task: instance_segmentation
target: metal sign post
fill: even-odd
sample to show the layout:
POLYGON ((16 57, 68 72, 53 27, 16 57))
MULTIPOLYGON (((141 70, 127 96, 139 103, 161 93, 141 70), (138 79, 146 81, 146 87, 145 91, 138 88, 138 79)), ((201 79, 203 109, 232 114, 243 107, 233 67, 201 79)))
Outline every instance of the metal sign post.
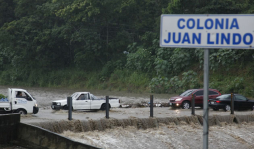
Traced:
POLYGON ((203 149, 208 149, 208 134, 209 132, 208 133, 209 122, 208 117, 209 113, 208 108, 208 98, 209 82, 209 49, 204 49, 204 90, 203 107, 203 149))

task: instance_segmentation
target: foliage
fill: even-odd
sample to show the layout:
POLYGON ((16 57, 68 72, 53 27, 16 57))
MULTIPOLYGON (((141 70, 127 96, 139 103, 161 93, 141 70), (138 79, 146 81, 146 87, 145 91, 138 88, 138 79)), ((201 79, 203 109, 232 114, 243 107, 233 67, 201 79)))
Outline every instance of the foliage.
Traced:
POLYGON ((153 67, 153 58, 152 54, 149 50, 145 49, 142 47, 137 47, 137 51, 134 53, 129 53, 127 56, 127 61, 126 66, 128 69, 141 71, 146 72, 151 72, 153 67))
POLYGON ((212 0, 208 1, 200 0, 172 0, 168 5, 167 9, 163 9, 163 13, 176 14, 238 14, 243 12, 245 13, 249 13, 253 12, 253 1, 247 0, 212 0))
POLYGON ((168 79, 169 78, 163 77, 157 76, 159 77, 152 78, 152 79, 149 84, 150 92, 155 93, 169 93, 170 89, 168 79))
POLYGON ((192 88, 198 88, 200 87, 199 80, 197 76, 197 73, 191 70, 190 71, 184 72, 183 71, 181 80, 178 76, 175 76, 169 79, 165 77, 160 77, 162 76, 152 78, 149 85, 150 89, 151 92, 158 93, 179 93, 185 90, 192 88))
POLYGON ((172 73, 172 62, 174 61, 171 61, 171 57, 174 51, 174 49, 166 48, 157 48, 156 51, 156 56, 154 64, 155 65, 155 69, 158 75, 166 76, 172 73))
POLYGON ((181 89, 182 91, 182 83, 178 76, 175 76, 171 78, 170 81, 170 87, 173 92, 176 93, 180 92, 181 89))
MULTIPOLYGON (((137 90, 148 89, 149 83, 151 91, 160 93, 171 92, 179 92, 187 88, 199 87, 203 80, 194 73, 202 71, 203 63, 203 49, 159 48, 160 21, 160 14, 253 14, 254 10, 254 1, 246 0, 213 0, 209 1, 197 0, 159 0, 155 1, 147 0, 106 0, 102 1, 86 0, 0 0, 0 84, 57 87, 62 86, 118 89, 119 90, 125 89, 131 92, 137 90), (199 69, 194 65, 199 63, 199 69), (156 88, 156 86, 161 86, 161 88, 156 88)), ((222 76, 213 78, 211 74, 211 86, 219 89, 223 92, 228 92, 234 90, 252 95, 253 86, 250 83, 252 78, 245 75, 253 76, 253 67, 249 67, 253 61, 254 51, 250 50, 224 49, 210 49, 210 68, 214 74, 218 72, 222 76), (242 79, 237 78, 240 74, 242 79), (232 83, 226 80, 233 80, 232 83), (235 68, 243 71, 239 72, 235 68), (228 79, 220 79, 223 77, 228 79)))
POLYGON ((215 88, 219 90, 220 92, 225 93, 239 93, 243 92, 244 86, 244 78, 242 77, 229 77, 227 78, 223 81, 214 81, 209 84, 209 85, 211 88, 215 88))
POLYGON ((15 7, 13 1, 11 0, 0 0, 0 26, 1 26, 5 23, 13 21, 15 19, 14 10, 15 7))
POLYGON ((181 83, 184 90, 196 88, 199 88, 200 86, 198 77, 196 72, 195 72, 191 70, 188 71, 183 73, 182 74, 182 79, 181 83))
MULTIPOLYGON (((218 68, 222 67, 226 68, 227 71, 230 70, 230 66, 237 62, 243 62, 245 61, 244 57, 248 58, 247 57, 246 53, 250 53, 249 51, 245 50, 241 50, 223 49, 214 49, 212 50, 208 50, 210 51, 209 58, 209 65, 211 70, 218 70, 218 68)), ((204 60, 203 54, 203 50, 201 49, 196 49, 195 52, 195 54, 198 58, 200 63, 200 67, 202 67, 203 63, 203 58, 204 60)))
MULTIPOLYGON (((148 84, 149 80, 149 79, 147 75, 147 74, 135 72, 132 72, 130 76, 126 79, 128 79, 127 90, 130 92, 134 92, 140 89, 145 89, 148 84)), ((142 92, 141 90, 140 92, 142 92)))
POLYGON ((109 88, 115 88, 119 90, 125 90, 129 92, 136 92, 139 90, 145 90, 145 89, 149 82, 149 77, 144 73, 139 72, 135 71, 122 70, 116 69, 111 75, 109 80, 107 83, 109 88))
POLYGON ((187 49, 182 49, 178 48, 174 49, 166 48, 158 48, 156 51, 156 56, 157 56, 154 63, 155 65, 155 70, 156 70, 158 74, 166 76, 178 75, 179 73, 188 69, 195 60, 192 56, 194 54, 193 50, 187 49))
POLYGON ((0 94, 0 99, 5 98, 7 98, 7 96, 5 96, 2 94, 0 94))
POLYGON ((191 57, 191 51, 187 51, 186 49, 182 49, 176 48, 174 51, 172 56, 171 57, 172 68, 175 75, 176 74, 177 74, 181 72, 182 71, 187 70, 190 65, 192 60, 191 57))
POLYGON ((174 93, 180 93, 188 89, 197 88, 201 87, 200 86, 199 81, 200 81, 197 75, 197 73, 191 70, 190 70, 186 72, 184 72, 183 71, 182 76, 181 80, 178 76, 175 76, 170 79, 170 83, 169 84, 171 85, 169 85, 171 89, 174 93))

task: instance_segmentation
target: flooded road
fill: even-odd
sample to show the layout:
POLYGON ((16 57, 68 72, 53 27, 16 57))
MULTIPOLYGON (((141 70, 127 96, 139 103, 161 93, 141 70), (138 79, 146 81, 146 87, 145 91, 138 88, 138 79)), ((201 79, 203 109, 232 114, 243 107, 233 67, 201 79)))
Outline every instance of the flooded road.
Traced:
MULTIPOLYGON (((41 108, 39 112, 40 113, 35 114, 22 116, 21 121, 21 122, 26 123, 43 122, 47 121, 51 121, 68 120, 68 112, 67 110, 63 110, 57 111, 53 110, 49 107, 45 107, 47 108, 41 108)), ((140 118, 149 118, 150 116, 150 109, 149 107, 146 107, 142 108, 111 108, 109 112, 109 118, 116 119, 140 118)), ((172 109, 168 107, 154 107, 153 112, 153 116, 157 118, 175 117, 190 116, 191 116, 191 110, 179 109, 172 109)), ((83 120, 98 120, 106 117, 106 112, 104 111, 98 110, 100 111, 73 111, 72 114, 72 118, 78 120, 76 119, 83 120)), ((209 115, 230 115, 230 112, 225 112, 221 110, 219 111, 213 111, 211 108, 209 111, 209 115)), ((236 116, 237 115, 245 115, 254 114, 254 112, 252 111, 235 111, 236 116)), ((195 114, 198 115, 203 115, 203 109, 197 108, 196 107, 195 114)))
MULTIPOLYGON (((158 148, 165 149, 175 149, 184 148, 182 149, 202 148, 203 130, 202 125, 190 124, 186 124, 176 125, 172 123, 167 125, 163 124, 156 128, 140 129, 130 126, 123 128, 122 127, 111 129, 107 129, 103 131, 98 131, 78 132, 66 131, 61 134, 74 140, 99 147, 110 149, 117 149, 130 148, 141 149, 145 148, 150 149, 158 148)), ((213 126, 209 127, 209 148, 224 149, 224 148, 239 149, 250 149, 254 148, 254 123, 230 124, 225 123, 221 126, 213 126)), ((60 89, 44 88, 24 88, 35 97, 40 108, 39 113, 30 115, 21 116, 21 122, 31 124, 43 122, 50 122, 68 120, 68 110, 53 111, 50 107, 52 101, 61 99, 65 99, 73 93, 77 91, 90 91, 88 90, 60 89)), ((148 103, 150 100, 150 93, 137 94, 124 92, 101 91, 91 90, 90 92, 97 96, 102 97, 109 96, 119 98, 122 104, 127 104, 148 103)), ((146 118, 150 118, 150 107, 139 108, 141 107, 131 108, 111 108, 109 114, 110 119, 125 119, 146 118)), ((154 117, 158 118, 191 116, 191 109, 186 110, 182 109, 172 109, 169 107, 154 107, 154 117)), ((73 111, 72 119, 77 120, 85 121, 105 119, 105 111, 99 111, 73 111)), ((161 94, 154 94, 154 103, 167 103, 169 98, 175 95, 161 94)), ((209 111, 209 115, 230 115, 230 112, 218 111, 214 111, 210 109, 209 111)), ((235 111, 235 115, 252 115, 254 112, 249 110, 250 111, 235 111)), ((0 93, 6 95, 7 95, 7 87, 3 86, 0 86, 0 93)), ((197 108, 195 110, 196 115, 203 116, 203 109, 197 108)))
MULTIPOLYGON (((23 88, 25 89, 36 98, 39 108, 39 113, 30 115, 22 116, 21 122, 27 123, 48 121, 57 120, 68 120, 68 111, 64 110, 56 111, 51 109, 51 105, 52 101, 56 100, 65 99, 69 96, 75 92, 80 91, 86 91, 90 92, 99 97, 104 97, 107 95, 111 97, 115 97, 120 99, 122 104, 129 104, 148 103, 150 100, 150 93, 145 93, 141 94, 124 92, 93 90, 72 89, 54 88, 27 88, 23 88)), ((150 107, 144 107, 142 108, 112 108, 109 113, 110 118, 122 119, 129 118, 150 118, 150 107)), ((154 107, 153 114, 154 117, 170 117, 191 116, 191 109, 172 109, 169 107, 154 107)), ((99 120, 97 119, 105 118, 105 111, 99 111, 73 111, 73 119, 87 120, 92 119, 99 120)), ((154 98, 154 103, 168 103, 168 99, 175 95, 163 94, 153 94, 154 98)), ((221 110, 219 111, 214 111, 210 109, 209 111, 209 115, 229 115, 231 112, 225 112, 221 110)), ((242 115, 250 114, 254 113, 253 111, 235 111, 235 114, 242 115)), ((0 86, 0 94, 7 95, 7 88, 9 87, 4 86, 0 86)), ((194 112, 198 115, 203 115, 203 109, 197 107, 194 112)))
MULTIPOLYGON (((154 95, 154 103, 159 102, 167 102, 168 104, 168 99, 176 94, 162 94, 142 93, 131 93, 123 91, 117 91, 97 90, 76 89, 56 88, 43 88, 35 87, 31 88, 27 87, 12 87, 15 88, 22 88, 27 90, 32 96, 36 98, 39 107, 44 108, 51 105, 51 102, 55 100, 68 99, 66 98, 70 96, 75 92, 89 92, 99 97, 104 97, 106 96, 119 98, 120 99, 122 104, 130 104, 130 103, 134 104, 144 102, 148 103, 150 100, 150 95, 154 95)), ((8 87, 11 88, 11 86, 0 86, 0 94, 7 95, 7 91, 8 87)))

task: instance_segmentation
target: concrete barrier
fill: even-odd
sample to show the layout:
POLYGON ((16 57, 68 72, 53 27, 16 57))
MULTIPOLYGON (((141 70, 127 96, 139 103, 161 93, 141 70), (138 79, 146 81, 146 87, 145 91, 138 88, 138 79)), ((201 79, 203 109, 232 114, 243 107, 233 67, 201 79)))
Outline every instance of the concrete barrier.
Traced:
POLYGON ((19 123, 18 130, 18 134, 16 143, 23 147, 29 148, 44 149, 98 149, 98 148, 93 146, 84 144, 79 142, 74 141, 68 138, 64 137, 60 135, 36 126, 31 125, 22 123, 19 123))
POLYGON ((18 123, 20 123, 20 115, 18 114, 13 114, 9 115, 5 114, 4 115, 0 115, 0 144, 7 144, 12 141, 16 139, 17 137, 16 132, 17 134, 18 123))
POLYGON ((99 149, 96 147, 77 142, 50 131, 39 127, 27 124, 21 123, 20 122, 20 114, 7 114, 5 115, 0 115, 0 147, 1 149, 1 145, 7 144, 11 144, 23 147, 30 149, 35 149, 33 148, 40 149, 89 149, 99 149))

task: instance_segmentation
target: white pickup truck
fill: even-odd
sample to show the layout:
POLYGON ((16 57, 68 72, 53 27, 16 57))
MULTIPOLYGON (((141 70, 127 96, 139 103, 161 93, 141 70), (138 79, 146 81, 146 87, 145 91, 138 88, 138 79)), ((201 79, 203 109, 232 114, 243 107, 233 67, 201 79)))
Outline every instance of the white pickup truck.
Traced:
POLYGON ((31 113, 35 114, 38 113, 39 109, 37 105, 37 103, 34 97, 25 90, 24 89, 8 88, 8 97, 6 98, 1 98, 0 101, 0 112, 3 113, 15 113, 26 114, 31 113))
MULTIPOLYGON (((75 92, 75 93, 71 95, 72 99, 72 109, 75 110, 106 110, 106 99, 104 98, 99 98, 88 92, 75 92)), ((63 99, 65 100, 61 100, 53 101, 51 107, 54 110, 58 110, 63 109, 67 110, 68 108, 67 103, 67 99, 63 99)), ((120 107, 120 100, 117 98, 109 98, 109 108, 120 107)))

